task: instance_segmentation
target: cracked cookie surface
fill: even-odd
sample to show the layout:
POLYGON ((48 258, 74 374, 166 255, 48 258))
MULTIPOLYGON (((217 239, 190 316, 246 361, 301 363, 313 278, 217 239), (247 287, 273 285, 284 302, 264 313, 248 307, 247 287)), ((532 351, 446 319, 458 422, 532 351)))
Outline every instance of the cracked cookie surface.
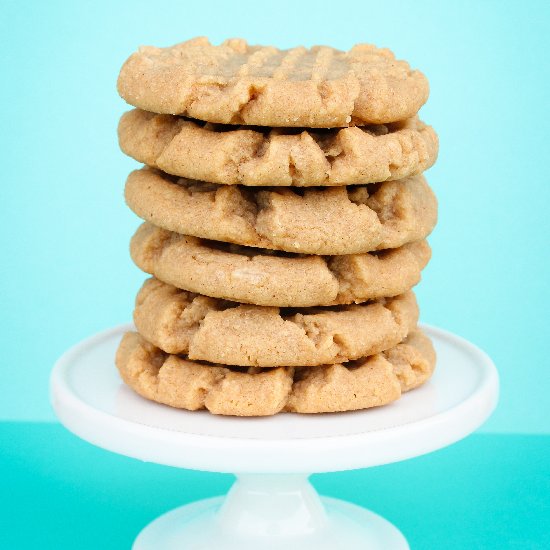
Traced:
POLYGON ((140 269, 162 281, 188 291, 233 301, 264 306, 297 307, 358 303, 377 298, 396 296, 410 289, 419 282, 422 270, 430 260, 431 250, 426 241, 410 243, 399 248, 372 253, 338 256, 299 256, 234 245, 227 245, 173 233, 145 223, 135 232, 130 247, 132 259, 140 269))
POLYGON ((168 115, 160 115, 140 110, 135 110, 123 114, 118 127, 119 145, 124 152, 138 161, 173 175, 220 184, 241 184, 249 186, 335 186, 372 183, 399 179, 418 174, 429 168, 437 159, 438 139, 433 129, 414 118, 395 124, 327 130, 303 129, 299 130, 239 127, 230 127, 203 123, 168 115))
POLYGON ((251 46, 243 39, 230 39, 217 46, 213 45, 203 36, 166 48, 142 47, 125 61, 118 78, 117 87, 120 95, 130 104, 148 111, 167 114, 179 114, 215 123, 292 127, 315 127, 324 128, 392 122, 412 117, 427 100, 429 92, 428 80, 420 71, 412 70, 405 61, 397 60, 390 51, 367 44, 359 44, 346 52, 323 46, 282 50, 273 47, 251 46))
POLYGON ((240 369, 211 364, 198 363, 182 357, 167 354, 147 341, 137 333, 127 333, 120 343, 116 357, 116 364, 122 378, 129 387, 145 398, 177 408, 192 410, 206 409, 215 414, 242 416, 267 416, 283 411, 299 413, 318 413, 357 410, 384 405, 398 399, 402 393, 418 387, 429 379, 435 367, 435 352, 429 338, 416 328, 399 344, 381 353, 359 359, 348 365, 336 364, 313 367, 278 367, 267 369, 240 369))
POLYGON ((156 170, 145 168, 131 173, 126 181, 125 196, 127 204, 137 215, 159 227, 182 234, 248 246, 299 253, 327 255, 351 254, 398 247, 404 244, 424 239, 431 231, 437 222, 437 200, 422 175, 398 181, 360 186, 325 188, 255 188, 210 184, 171 177, 156 170))
POLYGON ((148 279, 143 285, 136 298, 134 321, 139 333, 147 340, 168 353, 185 354, 192 360, 200 360, 230 365, 269 367, 278 366, 313 366, 351 360, 383 351, 399 343, 416 326, 418 319, 418 308, 414 294, 410 291, 396 297, 355 305, 314 308, 281 308, 240 304, 183 291, 155 279, 148 279))

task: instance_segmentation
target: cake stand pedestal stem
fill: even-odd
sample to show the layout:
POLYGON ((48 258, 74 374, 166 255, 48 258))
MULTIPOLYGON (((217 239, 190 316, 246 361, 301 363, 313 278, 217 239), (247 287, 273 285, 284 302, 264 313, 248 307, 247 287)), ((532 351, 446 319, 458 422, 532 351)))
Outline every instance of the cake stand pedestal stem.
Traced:
POLYGON ((246 474, 248 475, 238 475, 237 480, 229 492, 219 512, 219 521, 221 529, 227 533, 238 533, 250 536, 292 536, 307 535, 327 528, 328 520, 326 512, 318 494, 308 480, 308 475, 246 474))

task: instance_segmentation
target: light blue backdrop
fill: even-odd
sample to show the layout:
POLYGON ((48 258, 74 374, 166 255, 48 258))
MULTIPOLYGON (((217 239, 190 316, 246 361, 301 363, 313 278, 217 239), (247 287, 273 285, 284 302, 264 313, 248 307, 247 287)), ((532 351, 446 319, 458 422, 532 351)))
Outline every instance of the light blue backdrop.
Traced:
POLYGON ((119 153, 115 133, 118 117, 127 108, 114 89, 121 62, 140 44, 168 45, 196 35, 208 35, 215 43, 233 35, 282 47, 323 43, 346 49, 358 41, 387 46, 425 72, 431 80, 431 97, 421 116, 436 127, 442 141, 439 162, 427 175, 440 200, 440 222, 431 239, 434 257, 418 290, 423 320, 457 332, 486 349, 498 365, 502 380, 502 405, 484 429, 491 432, 550 432, 548 347, 550 188, 548 177, 548 30, 549 2, 339 2, 134 2, 2 2, 0 18, 2 186, 0 191, 2 260, 1 264, 2 356, 0 419, 53 420, 47 397, 48 373, 56 357, 70 345, 93 332, 130 319, 133 298, 144 276, 129 262, 127 243, 138 222, 122 202, 124 177, 136 164, 119 153))

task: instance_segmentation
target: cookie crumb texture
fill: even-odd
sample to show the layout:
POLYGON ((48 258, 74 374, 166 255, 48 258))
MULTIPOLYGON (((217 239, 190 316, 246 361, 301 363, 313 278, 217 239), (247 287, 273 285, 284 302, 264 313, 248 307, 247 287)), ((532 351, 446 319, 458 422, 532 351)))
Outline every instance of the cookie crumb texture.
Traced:
POLYGON ((147 340, 168 353, 187 355, 189 359, 231 365, 269 367, 280 366, 313 366, 351 360, 386 350, 402 341, 418 322, 418 308, 414 294, 410 291, 394 298, 382 299, 364 304, 321 308, 281 308, 239 304, 183 291, 154 279, 148 279, 136 297, 134 321, 139 333, 147 340))
POLYGON ((246 369, 199 363, 174 355, 167 354, 142 338, 139 334, 130 332, 123 337, 116 355, 116 364, 122 378, 128 386, 145 398, 177 408, 192 410, 207 409, 214 414, 241 416, 268 416, 283 411, 302 413, 324 413, 363 409, 384 405, 396 400, 405 392, 422 385, 432 374, 435 364, 435 352, 429 338, 416 328, 399 344, 383 352, 346 364, 333 364, 313 368, 303 367, 280 367, 261 370, 253 368, 246 369))
POLYGON ((359 44, 346 52, 323 46, 316 46, 310 49, 299 47, 284 51, 273 47, 251 46, 243 39, 230 39, 217 46, 210 44, 207 38, 200 37, 166 48, 142 47, 123 64, 117 83, 119 94, 130 104, 148 111, 164 114, 182 115, 214 123, 268 126, 327 128, 389 123, 413 117, 429 96, 428 80, 420 71, 412 70, 405 61, 397 60, 390 51, 367 44, 359 44))
POLYGON ((438 141, 436 132, 415 117, 395 124, 348 128, 332 130, 251 128, 242 126, 232 127, 203 123, 168 115, 160 115, 135 109, 123 115, 118 126, 119 143, 123 152, 141 162, 170 174, 198 180, 223 184, 241 184, 251 186, 337 186, 396 180, 418 174, 432 166, 438 155, 438 141))
POLYGON ((405 244, 427 238, 437 221, 437 199, 422 175, 394 182, 358 186, 327 188, 251 188, 210 184, 184 179, 173 178, 156 170, 145 168, 131 173, 126 181, 125 198, 128 206, 141 218, 159 227, 181 234, 260 248, 319 255, 345 255, 399 247, 405 244))

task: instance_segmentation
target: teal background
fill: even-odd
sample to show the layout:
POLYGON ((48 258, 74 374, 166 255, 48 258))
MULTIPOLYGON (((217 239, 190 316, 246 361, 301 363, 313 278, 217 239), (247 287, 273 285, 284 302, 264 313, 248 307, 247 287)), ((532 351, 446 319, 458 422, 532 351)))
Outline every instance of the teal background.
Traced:
POLYGON ((0 1, 0 145, 2 184, 0 188, 0 307, 2 312, 0 386, 0 493, 0 548, 126 548, 146 522, 179 504, 225 492, 232 481, 230 476, 183 471, 142 463, 92 447, 55 425, 47 394, 48 374, 56 358, 69 346, 95 332, 130 319, 135 294, 144 277, 131 263, 126 248, 138 221, 123 203, 124 178, 137 164, 118 151, 115 126, 126 107, 114 88, 122 61, 140 44, 169 45, 197 35, 208 35, 214 43, 233 36, 283 47, 323 43, 346 49, 358 41, 387 46, 428 74, 432 96, 420 115, 437 129, 441 143, 440 158, 427 175, 440 200, 440 221, 431 238, 434 256, 418 289, 422 320, 458 333, 487 350, 500 370, 502 389, 500 406, 479 434, 442 451, 399 464, 352 472, 314 476, 313 482, 321 492, 365 505, 396 523, 415 549, 550 549, 548 522, 550 509, 550 378, 548 365, 550 190, 548 171, 550 2, 339 1, 213 2, 123 1, 119 2, 0 1))
POLYGON ((134 296, 144 277, 130 262, 126 247, 138 221, 124 205, 122 194, 125 177, 137 164, 120 153, 116 139, 116 123, 127 105, 116 95, 115 82, 121 64, 139 44, 169 45, 196 35, 208 35, 215 43, 233 35, 282 47, 323 43, 346 49, 360 40, 387 46, 429 75, 432 94, 421 116, 439 132, 441 147, 439 162, 427 175, 440 200, 440 221, 431 239, 433 259, 418 290, 422 320, 461 334, 488 351, 501 371, 502 404, 483 430, 494 432, 548 433, 550 381, 546 345, 549 334, 549 226, 550 184, 548 176, 549 81, 548 62, 550 10, 548 2, 336 2, 143 2, 30 2, 2 1, 0 27, 2 85, 0 89, 2 180, 0 195, 2 252, 0 298, 4 316, 2 338, 3 398, 0 402, 0 419, 54 420, 47 398, 47 381, 52 362, 70 345, 95 332, 130 319, 134 296))
MULTIPOLYGON (((394 523, 407 537, 412 550, 547 550, 550 546, 550 533, 548 529, 550 480, 550 436, 506 435, 484 434, 473 436, 441 451, 400 463, 362 470, 312 476, 311 481, 321 494, 344 499, 371 509, 394 523)), ((144 526, 162 513, 189 502, 226 493, 234 476, 182 470, 144 463, 95 448, 74 437, 58 425, 3 423, 0 427, 0 438, 10 442, 9 450, 0 456, 3 494, 10 497, 0 499, 0 548, 8 550, 32 549, 57 550, 128 550, 133 540, 144 526), (37 453, 39 448, 49 452, 37 453)), ((359 550, 346 548, 334 550, 359 550)))

